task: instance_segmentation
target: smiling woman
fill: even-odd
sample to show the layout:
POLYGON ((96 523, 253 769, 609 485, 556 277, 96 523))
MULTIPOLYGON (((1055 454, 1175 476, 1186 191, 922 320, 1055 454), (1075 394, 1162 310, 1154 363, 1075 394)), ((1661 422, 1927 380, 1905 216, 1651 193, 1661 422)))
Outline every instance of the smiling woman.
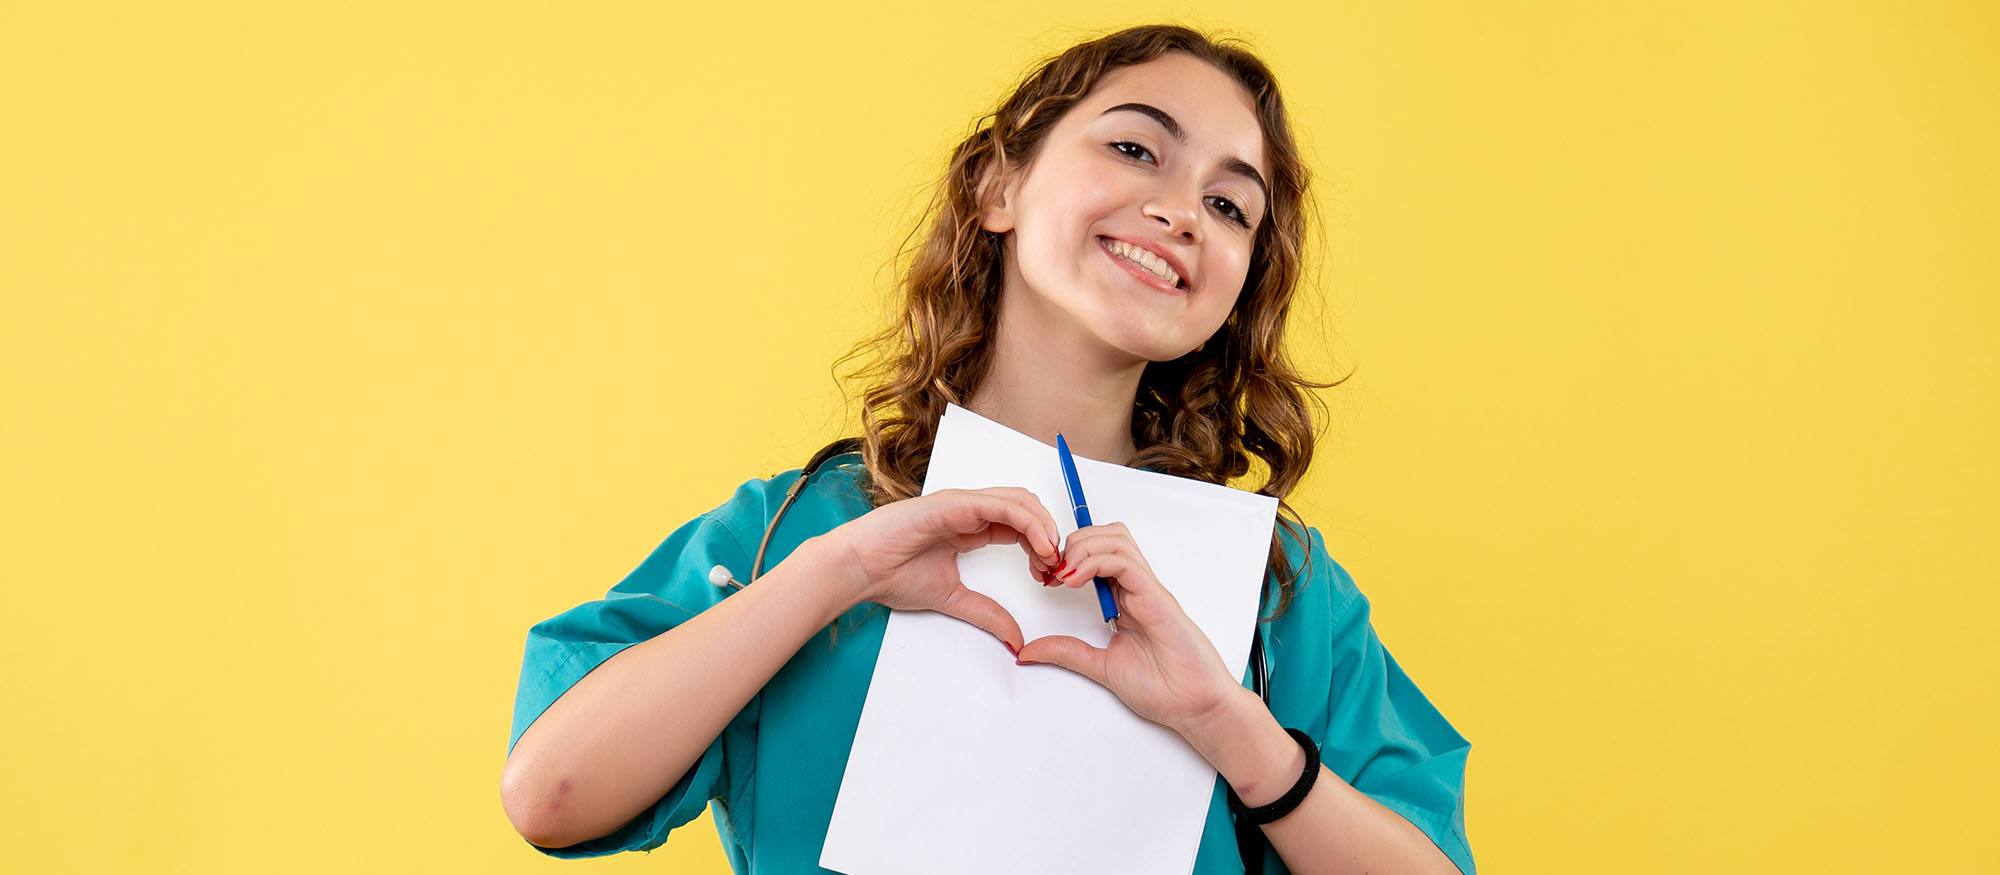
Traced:
MULTIPOLYGON (((985 232, 1010 238, 995 335, 1002 362, 1030 366, 1035 373, 1000 376, 972 398, 971 409, 1002 419, 990 400, 1004 386, 1060 374, 1102 374, 1117 397, 1130 396, 1149 363, 1179 360, 1213 337, 1236 307, 1252 263, 1257 227, 1265 224, 1264 136, 1252 94, 1223 69, 1184 53, 1173 53, 1110 72, 1053 127, 1030 159, 1014 165, 989 164, 981 188, 992 193, 980 221, 985 232), (1027 343, 1040 347, 1039 355, 1006 355, 1027 343)), ((1094 448, 1105 458, 1130 460, 1139 448, 1130 439, 1094 448)))
POLYGON ((874 354, 860 437, 816 476, 800 470, 744 483, 730 500, 678 529, 612 592, 531 629, 501 795, 517 831, 551 856, 580 857, 656 847, 711 802, 734 868, 815 872, 887 621, 879 607, 945 613, 993 633, 1022 664, 1053 663, 1100 684, 1138 715, 1177 732, 1217 769, 1194 872, 1472 872, 1462 804, 1467 744, 1395 663, 1372 631, 1367 598, 1284 502, 1313 457, 1312 383, 1289 365, 1281 343, 1301 264, 1306 176, 1271 72, 1248 50, 1178 27, 1141 27, 1075 46, 1039 68, 955 150, 905 277, 903 316, 855 351, 874 354), (1079 455, 1225 485, 1247 474, 1254 456, 1269 473, 1256 491, 1277 498, 1287 517, 1273 534, 1265 591, 1277 604, 1261 617, 1272 674, 1264 697, 1248 691, 1156 577, 1122 524, 1088 526, 1061 540, 1050 512, 1024 488, 918 493, 942 413, 956 403, 1051 445, 1060 429, 1079 455), (1028 642, 1001 604, 960 582, 957 554, 994 543, 1019 544, 1041 585, 1112 584, 1120 622, 1104 649, 1061 635, 1028 642), (748 572, 756 586, 711 586, 714 566, 748 572))

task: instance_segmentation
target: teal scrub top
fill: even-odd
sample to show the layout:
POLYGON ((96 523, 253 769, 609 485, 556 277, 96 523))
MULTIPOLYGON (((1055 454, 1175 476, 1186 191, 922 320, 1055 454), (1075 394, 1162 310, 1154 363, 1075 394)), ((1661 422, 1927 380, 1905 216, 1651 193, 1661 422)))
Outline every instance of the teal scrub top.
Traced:
MULTIPOLYGON (((664 797, 607 836, 564 848, 538 848, 561 859, 654 849, 709 805, 734 872, 817 873, 817 865, 890 612, 878 604, 862 603, 835 624, 815 634, 749 702, 664 797)), ((1310 569, 1285 615, 1264 625, 1271 709, 1281 725, 1305 730, 1319 745, 1323 762, 1336 775, 1419 827, 1467 875, 1476 872, 1464 828, 1463 785, 1469 745, 1393 660, 1371 627, 1368 601, 1345 571, 1329 557, 1317 529, 1309 529, 1310 569)), ((550 705, 588 672, 625 648, 676 627, 733 592, 710 584, 708 574, 719 563, 744 580, 766 526, 801 471, 745 482, 724 504, 678 528, 602 599, 581 604, 533 626, 529 632, 507 750, 550 705)), ((858 453, 830 461, 798 497, 770 542, 765 568, 775 567, 802 542, 868 512, 858 453)), ((1244 872, 1225 794, 1227 783, 1217 776, 1193 870, 1198 875, 1244 872)), ((1274 849, 1265 851, 1264 873, 1288 873, 1274 849)), ((1296 568, 1302 550, 1282 525, 1288 560, 1296 568)))

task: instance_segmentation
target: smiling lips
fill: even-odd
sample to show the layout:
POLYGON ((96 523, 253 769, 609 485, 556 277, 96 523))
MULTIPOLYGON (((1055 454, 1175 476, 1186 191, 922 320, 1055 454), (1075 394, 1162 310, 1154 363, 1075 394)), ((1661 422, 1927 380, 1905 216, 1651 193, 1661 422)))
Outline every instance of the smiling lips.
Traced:
POLYGON ((1150 250, 1119 240, 1099 236, 1099 245, 1123 268, 1148 284, 1163 291, 1182 292, 1187 290, 1180 274, 1166 260, 1150 250))

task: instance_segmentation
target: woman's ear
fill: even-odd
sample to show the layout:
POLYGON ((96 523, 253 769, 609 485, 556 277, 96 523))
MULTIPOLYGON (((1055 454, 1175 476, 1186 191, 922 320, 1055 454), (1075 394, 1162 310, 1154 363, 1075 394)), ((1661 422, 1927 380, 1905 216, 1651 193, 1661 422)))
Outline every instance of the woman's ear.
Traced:
POLYGON ((983 171, 975 193, 976 200, 980 205, 980 221, 982 229, 995 233, 1006 233, 1014 228, 1013 206, 1017 175, 1002 172, 999 168, 1003 161, 996 157, 991 160, 983 171))

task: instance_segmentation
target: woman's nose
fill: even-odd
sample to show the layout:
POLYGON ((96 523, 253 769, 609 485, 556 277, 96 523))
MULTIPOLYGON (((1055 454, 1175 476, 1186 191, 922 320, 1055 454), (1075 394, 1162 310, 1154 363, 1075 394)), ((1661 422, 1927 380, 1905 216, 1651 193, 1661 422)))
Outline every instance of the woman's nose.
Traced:
POLYGON ((1156 195, 1146 207, 1146 213, 1163 223, 1171 234, 1180 235, 1188 243, 1198 242, 1199 227, 1198 196, 1163 192, 1156 195))

